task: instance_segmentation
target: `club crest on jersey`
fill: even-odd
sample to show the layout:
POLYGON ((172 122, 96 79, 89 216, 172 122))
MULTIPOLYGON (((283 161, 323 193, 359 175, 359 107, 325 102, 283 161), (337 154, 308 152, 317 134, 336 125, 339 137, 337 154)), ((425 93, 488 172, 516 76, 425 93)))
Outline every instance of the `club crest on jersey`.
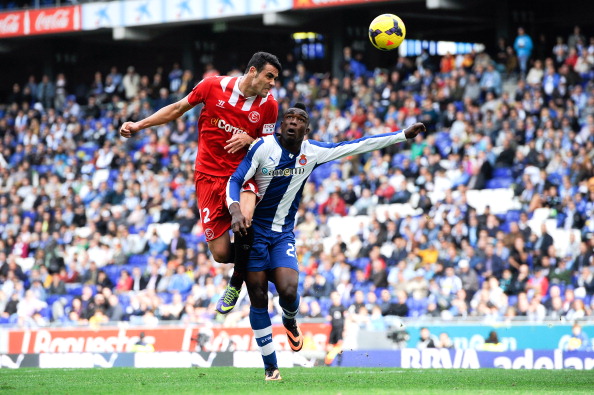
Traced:
POLYGON ((257 111, 253 111, 249 113, 248 116, 249 121, 253 123, 257 123, 260 119, 260 115, 257 111))
POLYGON ((307 163, 307 159, 305 154, 302 154, 300 157, 299 161, 298 162, 300 165, 305 166, 307 163))

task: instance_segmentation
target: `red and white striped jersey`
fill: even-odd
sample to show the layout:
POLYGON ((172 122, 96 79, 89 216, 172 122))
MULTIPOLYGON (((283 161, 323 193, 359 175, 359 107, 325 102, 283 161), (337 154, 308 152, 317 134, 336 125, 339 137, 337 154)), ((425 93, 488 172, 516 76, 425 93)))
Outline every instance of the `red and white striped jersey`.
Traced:
POLYGON ((261 137, 274 133, 276 121, 278 116, 278 104, 275 98, 270 94, 263 98, 259 96, 246 97, 239 91, 239 83, 242 77, 217 76, 206 78, 199 82, 188 96, 188 103, 194 106, 200 103, 204 103, 198 122, 198 151, 195 164, 195 169, 203 173, 215 176, 231 176, 247 152, 247 148, 233 154, 228 153, 223 149, 233 134, 246 133, 253 138, 261 137))

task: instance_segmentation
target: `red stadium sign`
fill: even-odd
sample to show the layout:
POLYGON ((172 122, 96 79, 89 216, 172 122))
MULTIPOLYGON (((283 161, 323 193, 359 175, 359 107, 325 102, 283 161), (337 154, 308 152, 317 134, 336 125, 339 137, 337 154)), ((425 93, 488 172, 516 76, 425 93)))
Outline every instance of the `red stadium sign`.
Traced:
MULTIPOLYGON (((199 334, 201 346, 204 351, 254 351, 259 350, 250 327, 233 328, 225 328, 221 327, 205 328, 175 326, 173 327, 143 328, 118 328, 114 327, 97 329, 84 328, 19 330, 12 330, 8 332, 8 344, 2 345, 0 352, 6 352, 10 354, 33 353, 92 352, 96 353, 109 352, 126 352, 131 350, 133 345, 138 341, 140 332, 145 332, 145 341, 153 344, 156 351, 195 351, 199 334)), ((303 333, 310 338, 316 350, 324 350, 327 342, 330 329, 329 324, 300 324, 303 333)), ((274 326, 273 331, 273 338, 279 350, 290 350, 284 329, 280 326, 274 326)))
POLYGON ((29 11, 30 19, 30 34, 45 34, 66 32, 77 31, 81 30, 81 10, 80 6, 73 6, 71 7, 63 7, 29 11))
POLYGON ((33 10, 5 13, 0 13, 0 38, 5 37, 13 37, 30 35, 59 33, 77 31, 81 31, 81 6, 68 6, 70 7, 48 8, 37 10, 33 10))
POLYGON ((25 33, 24 21, 25 17, 25 12, 14 12, 12 13, 4 13, 0 14, 0 37, 23 36, 25 33))
POLYGON ((361 4, 375 2, 388 1, 386 0, 293 0, 293 9, 305 9, 327 7, 340 6, 357 4, 361 4))

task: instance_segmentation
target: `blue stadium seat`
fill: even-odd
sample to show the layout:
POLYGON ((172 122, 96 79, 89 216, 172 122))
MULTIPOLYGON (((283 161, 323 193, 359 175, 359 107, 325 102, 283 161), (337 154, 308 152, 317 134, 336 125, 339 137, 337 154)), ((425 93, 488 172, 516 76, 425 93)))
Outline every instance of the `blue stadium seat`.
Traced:
POLYGON ((318 300, 321 310, 323 316, 327 315, 330 307, 332 304, 331 300, 328 298, 321 298, 318 300))
POLYGON ((511 306, 515 306, 517 304, 518 300, 518 296, 516 295, 510 295, 508 298, 508 305, 511 306))
POLYGON ((26 211, 22 213, 22 216, 23 218, 26 217, 30 218, 33 223, 34 223, 37 217, 37 213, 33 211, 26 211))
POLYGON ((513 176, 512 171, 510 168, 504 167, 498 167, 500 168, 495 168, 493 172, 493 177, 496 178, 510 178, 513 176))
POLYGON ((378 301, 381 296, 382 291, 386 289, 387 288, 379 287, 375 289, 375 294, 378 299, 378 301))
POLYGON ((51 316, 51 307, 44 307, 46 308, 42 308, 39 312, 43 318, 44 318, 49 321, 52 317, 51 316))
POLYGON ((112 282, 114 285, 116 284, 120 274, 122 267, 118 265, 107 265, 109 266, 105 266, 102 268, 105 272, 107 276, 112 282))
POLYGON ((391 163, 392 167, 398 168, 402 168, 402 165, 404 161, 407 157, 407 155, 401 153, 397 153, 399 154, 394 155, 391 163))
POLYGON ((370 261, 370 259, 365 257, 363 257, 355 260, 355 267, 358 269, 365 270, 370 261))
POLYGON ((82 288, 83 288, 82 284, 67 284, 66 286, 68 295, 76 296, 80 296, 82 293, 82 288))
POLYGON ((558 173, 552 173, 547 176, 547 180, 553 184, 557 185, 557 186, 561 185, 562 181, 562 175, 558 173))
POLYGON ((50 307, 63 296, 59 295, 50 295, 46 297, 46 302, 48 305, 50 307))
POLYGON ((148 256, 143 254, 138 254, 140 255, 131 255, 128 259, 128 264, 134 266, 139 266, 146 265, 148 262, 148 256))
POLYGON ((161 292, 163 293, 158 293, 158 295, 162 300, 164 304, 168 304, 171 303, 172 299, 172 294, 171 294, 167 292, 161 292))
POLYGON ((508 210, 505 215, 505 220, 508 222, 518 222, 520 218, 521 212, 521 210, 508 210))
POLYGON ((487 189, 491 189, 510 188, 511 187, 513 183, 513 179, 511 178, 495 178, 488 181, 487 182, 486 187, 487 189))

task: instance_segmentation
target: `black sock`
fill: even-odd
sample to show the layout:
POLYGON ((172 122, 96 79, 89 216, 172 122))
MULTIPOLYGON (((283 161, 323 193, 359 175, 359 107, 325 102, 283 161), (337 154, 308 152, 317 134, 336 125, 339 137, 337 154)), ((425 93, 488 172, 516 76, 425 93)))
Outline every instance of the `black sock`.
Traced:
POLYGON ((245 236, 235 235, 234 252, 235 252, 234 261, 235 265, 233 274, 230 281, 230 285, 238 289, 243 285, 245 270, 250 254, 254 236, 252 227, 247 229, 247 235, 245 236))
POLYGON ((235 243, 231 242, 233 243, 230 243, 230 254, 227 261, 224 263, 233 263, 235 260, 235 243))

